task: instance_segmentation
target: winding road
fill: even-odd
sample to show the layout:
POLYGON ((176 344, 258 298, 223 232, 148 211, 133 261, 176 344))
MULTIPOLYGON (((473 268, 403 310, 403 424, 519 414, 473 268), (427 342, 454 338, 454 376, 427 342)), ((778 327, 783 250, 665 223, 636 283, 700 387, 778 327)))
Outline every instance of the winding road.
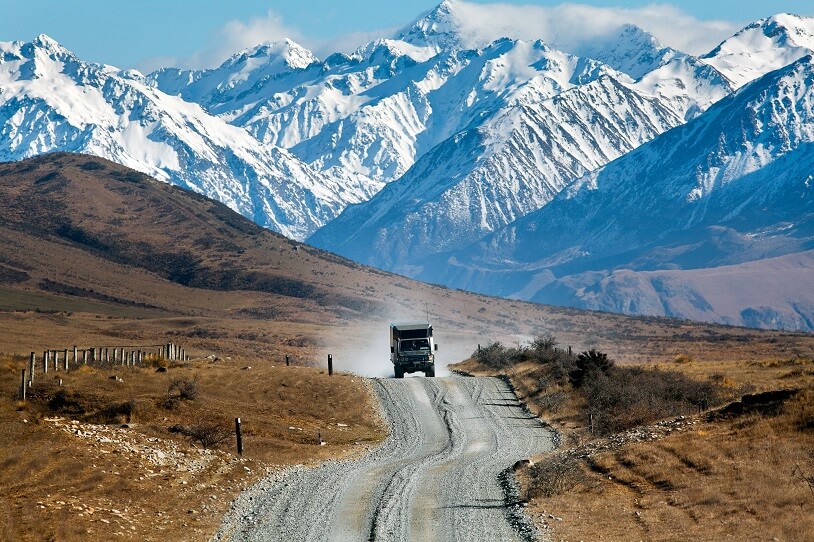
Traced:
POLYGON ((403 541, 502 541, 523 540, 510 522, 505 492, 499 480, 500 474, 518 460, 553 448, 553 432, 525 411, 507 384, 498 378, 443 377, 373 380, 392 434, 378 448, 359 460, 330 462, 316 469, 297 468, 264 481, 239 497, 213 540, 218 541, 403 541))

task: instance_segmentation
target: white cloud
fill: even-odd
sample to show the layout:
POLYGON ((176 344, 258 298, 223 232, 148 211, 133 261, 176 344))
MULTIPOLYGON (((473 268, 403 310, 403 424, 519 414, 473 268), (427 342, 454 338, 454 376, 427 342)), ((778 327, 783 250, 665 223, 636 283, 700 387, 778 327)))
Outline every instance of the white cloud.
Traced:
POLYGON ((540 39, 557 47, 565 49, 574 48, 580 43, 613 33, 625 24, 634 24, 650 32, 664 44, 691 54, 704 54, 743 26, 729 21, 702 21, 669 4, 653 4, 640 8, 596 7, 583 4, 566 3, 550 7, 501 3, 487 4, 476 4, 455 0, 453 5, 464 35, 488 41, 505 36, 528 40, 540 39))
MULTIPOLYGON (((564 50, 577 49, 580 44, 615 32, 624 24, 634 24, 654 34, 663 44, 693 54, 701 54, 707 52, 742 26, 730 21, 700 21, 672 4, 653 4, 637 9, 611 7, 607 8, 573 3, 565 3, 552 7, 504 3, 478 4, 453 0, 452 5, 463 34, 481 46, 503 36, 527 40, 539 39, 564 50)), ((234 20, 227 23, 212 37, 210 46, 187 58, 160 58, 148 59, 139 64, 139 68, 146 73, 158 67, 171 65, 184 68, 200 68, 217 66, 230 56, 248 47, 285 38, 290 38, 324 58, 335 51, 350 52, 376 38, 393 36, 393 28, 366 32, 354 32, 327 40, 305 34, 296 27, 287 25, 280 15, 269 9, 265 16, 251 18, 248 22, 234 20)))
POLYGON ((140 63, 139 68, 146 73, 162 66, 172 66, 182 68, 209 68, 218 66, 229 57, 244 49, 256 46, 265 42, 274 42, 285 38, 289 38, 307 47, 310 40, 301 33, 297 28, 286 25, 282 18, 270 9, 265 16, 251 18, 248 22, 236 20, 229 21, 214 34, 210 40, 210 45, 187 58, 170 57, 150 58, 140 63))

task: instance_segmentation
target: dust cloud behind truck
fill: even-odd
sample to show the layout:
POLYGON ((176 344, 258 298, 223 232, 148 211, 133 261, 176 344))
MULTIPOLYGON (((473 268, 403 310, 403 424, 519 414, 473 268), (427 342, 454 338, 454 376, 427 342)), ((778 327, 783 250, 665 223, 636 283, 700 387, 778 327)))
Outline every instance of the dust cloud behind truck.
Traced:
POLYGON ((422 372, 428 377, 435 377, 435 357, 434 352, 439 348, 434 342, 432 325, 425 322, 390 323, 390 352, 396 378, 403 378, 405 373, 422 372))

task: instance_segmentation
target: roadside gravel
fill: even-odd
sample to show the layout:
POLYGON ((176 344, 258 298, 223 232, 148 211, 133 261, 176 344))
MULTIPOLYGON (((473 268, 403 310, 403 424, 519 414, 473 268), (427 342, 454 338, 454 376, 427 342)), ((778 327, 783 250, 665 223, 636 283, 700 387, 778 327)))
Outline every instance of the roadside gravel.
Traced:
POLYGON ((343 541, 375 540, 380 541, 529 541, 536 537, 511 495, 511 482, 505 473, 516 461, 554 448, 553 432, 525 411, 506 383, 494 378, 453 377, 373 380, 373 384, 391 431, 390 437, 360 460, 328 462, 318 468, 294 467, 271 475, 237 498, 212 541, 308 540, 343 541))

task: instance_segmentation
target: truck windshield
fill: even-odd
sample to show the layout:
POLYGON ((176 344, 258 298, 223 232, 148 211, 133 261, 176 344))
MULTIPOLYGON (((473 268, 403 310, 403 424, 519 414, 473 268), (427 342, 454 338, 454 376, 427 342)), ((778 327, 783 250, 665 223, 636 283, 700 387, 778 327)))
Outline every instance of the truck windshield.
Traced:
POLYGON ((428 339, 416 339, 412 340, 407 340, 401 341, 401 351, 412 351, 429 350, 430 348, 428 339))

